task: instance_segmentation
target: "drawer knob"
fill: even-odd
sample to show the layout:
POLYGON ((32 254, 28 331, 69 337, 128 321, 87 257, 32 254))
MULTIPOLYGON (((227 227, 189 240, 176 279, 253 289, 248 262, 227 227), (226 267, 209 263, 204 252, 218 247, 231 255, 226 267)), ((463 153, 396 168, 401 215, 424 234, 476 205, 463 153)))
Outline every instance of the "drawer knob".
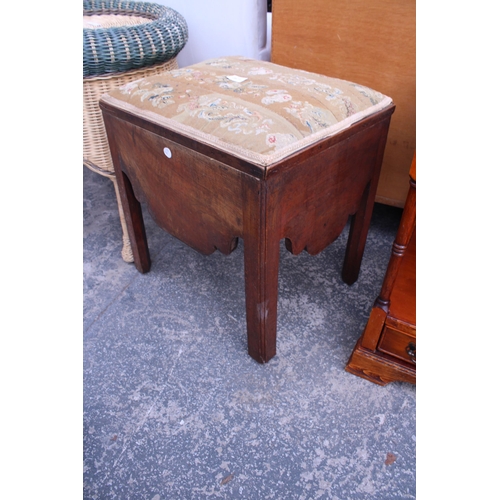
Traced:
POLYGON ((163 150, 164 153, 167 158, 171 158, 172 157, 172 153, 170 149, 167 147, 166 146, 163 150))
POLYGON ((410 342, 406 348, 406 351, 408 355, 414 364, 416 364, 416 345, 414 342, 410 342))

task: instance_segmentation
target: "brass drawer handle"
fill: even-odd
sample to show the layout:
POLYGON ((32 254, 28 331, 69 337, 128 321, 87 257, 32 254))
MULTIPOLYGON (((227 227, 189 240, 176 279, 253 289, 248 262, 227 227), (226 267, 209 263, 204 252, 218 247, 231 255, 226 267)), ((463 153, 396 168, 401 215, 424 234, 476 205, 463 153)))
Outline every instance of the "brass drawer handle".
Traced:
POLYGON ((416 343, 412 342, 410 342, 406 348, 406 351, 408 355, 414 364, 416 364, 416 343))

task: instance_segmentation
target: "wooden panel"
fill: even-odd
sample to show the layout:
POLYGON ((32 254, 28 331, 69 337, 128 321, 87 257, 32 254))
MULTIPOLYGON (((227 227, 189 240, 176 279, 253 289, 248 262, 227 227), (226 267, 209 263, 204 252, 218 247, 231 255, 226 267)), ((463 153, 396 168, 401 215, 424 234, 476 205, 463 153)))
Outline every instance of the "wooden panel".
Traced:
POLYGON ((347 371, 378 384, 384 385, 392 381, 404 381, 416 383, 416 271, 416 155, 410 170, 410 187, 397 234, 393 246, 381 291, 374 304, 364 331, 353 351, 346 367, 347 371))
MULTIPOLYGON (((361 123, 353 125, 348 129, 349 137, 315 155, 311 155, 294 164, 292 168, 282 170, 281 175, 269 177, 268 191, 280 214, 281 233, 279 237, 286 238, 288 250, 297 256, 305 249, 311 256, 321 252, 339 236, 346 224, 349 216, 357 213, 365 200, 365 193, 373 178, 377 178, 380 166, 379 150, 382 150, 389 125, 389 116, 367 128, 361 123)), ((381 115, 388 115, 385 110, 381 115)), ((375 117, 365 122, 372 122, 375 117)))
POLYGON ((415 0, 307 0, 273 0, 272 48, 271 60, 278 64, 307 70, 364 84, 392 97, 397 107, 392 119, 376 201, 386 204, 403 207, 408 189, 408 167, 411 163, 416 146, 416 100, 415 93, 416 67, 415 0))
POLYGON ((130 179, 136 199, 147 204, 148 209, 156 223, 169 233, 203 254, 210 254, 217 249, 226 255, 235 249, 238 237, 243 235, 242 173, 219 162, 187 148, 166 138, 120 120, 113 119, 113 139, 120 148, 119 158, 120 170, 130 179), (164 148, 168 150, 166 155, 164 148))

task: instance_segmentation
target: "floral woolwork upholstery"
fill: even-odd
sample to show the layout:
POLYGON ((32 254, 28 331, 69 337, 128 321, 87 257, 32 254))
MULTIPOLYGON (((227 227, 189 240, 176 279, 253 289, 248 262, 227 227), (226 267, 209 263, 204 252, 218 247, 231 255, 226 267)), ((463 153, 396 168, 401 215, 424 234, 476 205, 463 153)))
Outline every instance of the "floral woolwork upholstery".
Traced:
POLYGON ((177 56, 188 41, 188 28, 184 17, 174 10, 166 6, 148 2, 113 0, 83 0, 84 27, 83 32, 83 76, 88 77, 119 73, 165 62, 177 56))
POLYGON ((372 89, 350 82, 242 57, 227 57, 207 61, 129 83, 101 98, 107 102, 164 127, 184 134, 262 167, 266 167, 324 138, 332 136, 356 122, 391 105, 392 99, 372 89))

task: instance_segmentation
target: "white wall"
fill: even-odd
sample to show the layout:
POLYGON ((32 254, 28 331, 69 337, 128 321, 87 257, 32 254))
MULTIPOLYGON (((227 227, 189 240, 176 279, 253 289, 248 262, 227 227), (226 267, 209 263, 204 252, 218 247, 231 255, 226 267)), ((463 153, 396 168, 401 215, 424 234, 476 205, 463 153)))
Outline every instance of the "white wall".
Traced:
POLYGON ((186 45, 177 58, 180 68, 195 63, 211 58, 234 55, 240 55, 262 60, 270 60, 270 25, 268 25, 267 0, 151 0, 157 3, 173 8, 185 18, 188 25, 189 39, 186 45))

